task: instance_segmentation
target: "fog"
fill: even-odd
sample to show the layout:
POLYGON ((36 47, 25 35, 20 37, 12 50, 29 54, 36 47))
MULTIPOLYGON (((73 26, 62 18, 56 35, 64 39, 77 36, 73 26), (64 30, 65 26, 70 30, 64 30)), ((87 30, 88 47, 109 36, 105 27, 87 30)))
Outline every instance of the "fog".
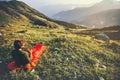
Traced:
MULTIPOLYGON (((36 9, 41 12, 50 17, 59 12, 68 10, 73 9, 77 7, 86 7, 91 6, 102 1, 103 0, 19 0, 17 1, 22 1, 29 5, 30 6, 36 9)), ((0 0, 1 1, 11 1, 9 0, 0 0)), ((110 0, 104 0, 107 1, 112 1, 110 0)))

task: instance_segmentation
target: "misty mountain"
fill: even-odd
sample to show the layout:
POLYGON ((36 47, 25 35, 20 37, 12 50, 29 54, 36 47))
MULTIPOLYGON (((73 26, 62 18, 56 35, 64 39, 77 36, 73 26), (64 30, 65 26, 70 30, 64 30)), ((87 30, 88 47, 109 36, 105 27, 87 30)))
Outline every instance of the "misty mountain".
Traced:
POLYGON ((90 9, 88 7, 84 7, 82 8, 76 8, 72 10, 64 11, 58 13, 53 16, 53 18, 60 20, 71 22, 71 21, 76 20, 76 18, 80 17, 80 18, 85 16, 89 13, 86 12, 90 9))
POLYGON ((120 9, 112 9, 110 10, 109 10, 97 13, 84 17, 84 19, 80 20, 79 19, 73 22, 80 24, 93 27, 103 27, 115 25, 120 25, 120 9))
POLYGON ((52 19, 48 17, 36 10, 32 8, 26 4, 20 1, 13 0, 8 2, 4 1, 1 1, 0 4, 0 26, 12 24, 10 23, 18 23, 16 22, 20 23, 20 22, 22 23, 23 22, 27 24, 31 23, 31 24, 44 26, 51 27, 56 27, 57 25, 61 25, 63 26, 75 28, 76 27, 81 27, 80 25, 76 25, 71 23, 60 21, 52 19))
POLYGON ((55 5, 49 5, 41 6, 38 10, 48 16, 51 17, 56 14, 62 11, 71 10, 78 7, 85 6, 89 6, 86 4, 87 5, 83 4, 57 4, 55 5))
MULTIPOLYGON (((64 11, 58 13, 53 16, 53 18, 60 20, 71 22, 75 23, 82 24, 82 21, 85 22, 83 21, 87 19, 84 19, 88 16, 92 15, 93 17, 93 13, 94 14, 105 11, 115 9, 119 9, 120 7, 120 2, 119 1, 111 0, 104 0, 100 2, 95 4, 96 5, 94 5, 90 7, 84 7, 76 8, 72 10, 64 11)), ((97 23, 95 21, 95 23, 93 22, 95 24, 97 23)), ((88 24, 83 24, 86 25, 88 24)), ((94 25, 97 26, 98 26, 98 25, 94 25)), ((101 26, 100 24, 99 26, 101 26)))

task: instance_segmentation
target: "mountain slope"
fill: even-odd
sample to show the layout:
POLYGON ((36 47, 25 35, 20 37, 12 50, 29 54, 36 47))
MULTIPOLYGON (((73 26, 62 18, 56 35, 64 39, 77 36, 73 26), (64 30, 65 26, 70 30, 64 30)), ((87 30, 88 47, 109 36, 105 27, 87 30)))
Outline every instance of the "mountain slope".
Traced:
MULTIPOLYGON (((61 27, 54 29, 56 28, 51 29, 47 28, 40 27, 42 28, 36 28, 24 26, 18 27, 13 27, 0 27, 0 32, 5 36, 0 36, 0 42, 1 40, 0 47, 0 64, 7 64, 11 61, 11 57, 10 53, 12 49, 13 51, 13 45, 14 40, 19 39, 21 39, 25 41, 25 49, 29 48, 33 48, 37 43, 41 43, 42 42, 43 44, 48 46, 47 50, 45 52, 41 57, 35 68, 35 72, 33 76, 30 72, 19 71, 17 72, 12 71, 4 74, 0 72, 0 78, 4 80, 8 80, 6 79, 13 80, 22 80, 20 79, 27 80, 25 79, 32 80, 36 80, 35 74, 39 75, 42 80, 57 80, 61 79, 66 80, 100 80, 101 78, 107 80, 119 80, 120 78, 119 74, 120 72, 119 70, 120 68, 118 63, 120 62, 119 50, 119 46, 114 48, 114 46, 112 46, 112 44, 109 46, 107 46, 103 43, 99 43, 95 41, 88 36, 79 35, 73 34, 69 32, 64 30, 65 29, 61 27), (21 32, 25 30, 27 31, 25 32, 21 32)), ((76 28, 75 32, 77 30, 76 28)), ((0 70, 1 72, 1 67, 0 70)))
POLYGON ((87 7, 85 8, 76 8, 72 10, 64 11, 58 13, 53 16, 53 18, 60 20, 66 21, 70 21, 69 22, 76 19, 76 18, 81 17, 85 15, 87 10, 90 8, 87 7), (79 16, 78 17, 78 15, 79 15, 79 16))
MULTIPOLYGON (((3 1, 5 2, 0 2, 0 9, 2 14, 2 12, 6 14, 3 16, 6 16, 8 15, 10 18, 11 19, 7 19, 10 21, 8 22, 13 21, 16 19, 21 20, 25 20, 22 18, 25 18, 31 21, 35 21, 32 23, 36 23, 37 20, 38 20, 42 23, 42 22, 43 21, 38 19, 40 17, 41 18, 45 18, 46 20, 46 17, 42 14, 31 8, 22 2, 15 1, 11 1, 7 2, 3 1), (37 16, 36 15, 38 14, 39 17, 37 19, 37 16)), ((40 25, 45 25, 45 23, 43 24, 40 25)))
MULTIPOLYGON (((52 17, 55 14, 61 11, 66 11, 66 10, 69 10, 77 7, 80 7, 80 6, 85 6, 85 5, 82 5, 82 4, 81 5, 80 4, 53 4, 53 5, 45 5, 45 6, 41 6, 41 7, 39 7, 39 9, 38 9, 41 12, 50 17, 52 17)), ((87 5, 86 6, 87 6, 87 5)))
POLYGON ((0 22, 3 23, 3 20, 2 19, 5 19, 4 21, 4 25, 6 20, 7 25, 10 21, 10 23, 13 22, 20 20, 20 21, 29 22, 27 23, 31 22, 32 24, 45 26, 52 27, 56 27, 54 26, 58 24, 57 23, 64 26, 69 27, 74 27, 72 28, 77 27, 81 27, 81 26, 73 24, 60 21, 54 20, 49 18, 43 14, 30 7, 24 3, 23 2, 15 1, 11 1, 7 2, 4 1, 0 2, 0 16, 1 18, 0 22), (5 18, 9 18, 7 19, 5 18), (64 23, 66 24, 63 24, 64 23))
MULTIPOLYGON (((108 47, 104 42, 100 43, 94 40, 89 36, 81 35, 73 33, 74 31, 83 30, 81 29, 71 29, 73 28, 67 29, 65 27, 57 24, 58 22, 62 23, 62 21, 56 21, 57 23, 50 21, 52 19, 50 19, 39 13, 39 14, 32 12, 34 13, 30 12, 34 9, 30 10, 27 6, 23 8, 24 5, 21 6, 20 4, 24 4, 25 3, 16 2, 12 2, 15 4, 13 5, 4 2, 0 6, 4 6, 1 11, 2 15, 1 17, 3 17, 0 22, 7 24, 8 17, 9 19, 9 23, 8 27, 0 27, 0 80, 37 80, 38 75, 42 80, 119 80, 120 78, 120 57, 119 52, 120 46, 115 43, 112 46, 112 42, 108 47), (25 50, 33 48, 36 44, 41 43, 47 46, 48 46, 46 51, 43 54, 34 69, 35 69, 34 73, 31 73, 31 71, 21 70, 23 71, 11 71, 7 72, 7 64, 12 61, 11 52, 13 49, 13 44, 14 40, 19 40, 24 40, 25 44, 25 50), (45 27, 44 28, 42 24, 37 25, 37 28, 35 24, 36 20, 44 21, 48 20, 48 24, 52 23, 51 25, 55 24, 57 28, 51 28, 45 27), (13 7, 16 3, 17 4, 14 8, 13 10, 13 7), (115 48, 114 45, 118 45, 115 48), (16 11, 16 7, 17 9, 19 11, 16 11), (41 15, 39 16, 36 15, 41 15)), ((68 23, 64 22, 64 25, 68 25, 68 23)), ((119 42, 119 39, 115 41, 119 42)))
POLYGON ((120 32, 120 26, 116 25, 117 26, 113 26, 101 28, 97 28, 93 29, 95 28, 91 29, 90 29, 82 31, 77 32, 77 34, 91 35, 94 36, 94 35, 99 33, 103 33, 107 34, 110 38, 112 40, 118 40, 119 42, 120 38, 120 34, 119 36, 120 32))
POLYGON ((103 27, 115 25, 120 25, 120 9, 113 9, 111 10, 105 11, 94 14, 84 17, 84 19, 82 20, 78 20, 74 21, 74 22, 88 26, 89 26, 93 27, 91 26, 96 27, 103 27))
MULTIPOLYGON (((82 21, 88 16, 101 12, 113 9, 120 9, 120 2, 119 1, 109 0, 105 1, 107 0, 104 0, 99 3, 96 3, 96 4, 90 7, 85 7, 73 9, 74 10, 63 11, 59 13, 58 13, 55 15, 53 17, 59 20, 62 20, 75 23, 78 21, 78 22, 82 21)), ((83 23, 78 23, 81 24, 83 23)), ((99 26, 101 26, 100 24, 99 26)))

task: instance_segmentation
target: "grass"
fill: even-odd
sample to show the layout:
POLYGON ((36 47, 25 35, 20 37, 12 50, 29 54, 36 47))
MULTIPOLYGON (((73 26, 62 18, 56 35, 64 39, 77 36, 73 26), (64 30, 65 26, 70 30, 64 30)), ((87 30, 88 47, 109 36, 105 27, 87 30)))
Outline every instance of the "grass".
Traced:
POLYGON ((39 75, 41 79, 42 80, 119 80, 120 78, 120 54, 119 56, 120 50, 120 46, 119 31, 116 32, 117 29, 111 32, 110 31, 112 30, 107 30, 107 31, 103 29, 103 33, 104 32, 111 36, 112 42, 109 46, 105 45, 104 42, 97 42, 92 39, 91 35, 101 32, 101 30, 99 31, 85 31, 84 32, 85 28, 81 29, 80 25, 77 25, 61 21, 57 21, 50 19, 44 15, 26 5, 26 4, 16 1, 11 1, 10 3, 2 2, 0 3, 1 8, 0 23, 4 24, 8 23, 9 25, 2 27, 0 26, 0 80, 36 80, 36 76, 39 75), (36 44, 41 43, 48 46, 48 48, 41 57, 41 58, 38 62, 35 68, 35 72, 31 74, 31 72, 27 71, 7 71, 6 68, 8 63, 12 61, 11 55, 10 54, 13 49, 13 41, 17 39, 24 40, 26 45, 25 46, 25 50, 28 48, 33 48, 36 44), (72 29, 65 27, 66 26, 68 26, 72 28, 72 29), (35 24, 35 21, 37 25, 33 25, 35 24))
POLYGON ((120 78, 120 73, 119 69, 120 65, 119 66, 120 58, 119 60, 120 57, 118 52, 114 52, 111 48, 107 47, 104 43, 99 43, 95 41, 89 36, 80 35, 71 33, 71 32, 65 30, 64 27, 60 26, 56 27, 58 28, 54 28, 42 27, 43 26, 36 27, 28 26, 24 25, 24 26, 20 24, 16 25, 12 24, 14 25, 10 27, 0 28, 0 33, 1 33, 5 36, 1 36, 0 39, 0 41, 3 43, 0 43, 0 61, 2 61, 2 63, 7 63, 7 64, 11 61, 11 57, 10 53, 13 49, 13 47, 12 45, 14 40, 19 39, 20 39, 24 40, 26 44, 26 48, 25 49, 34 47, 36 45, 34 44, 41 43, 42 41, 43 44, 48 46, 48 48, 42 56, 40 60, 38 62, 36 67, 35 68, 35 72, 36 73, 32 74, 28 71, 29 72, 22 71, 16 72, 12 71, 7 73, 4 73, 4 75, 1 74, 0 76, 2 80, 36 80, 36 74, 39 75, 42 80, 103 80, 101 79, 108 80, 119 80, 120 78))

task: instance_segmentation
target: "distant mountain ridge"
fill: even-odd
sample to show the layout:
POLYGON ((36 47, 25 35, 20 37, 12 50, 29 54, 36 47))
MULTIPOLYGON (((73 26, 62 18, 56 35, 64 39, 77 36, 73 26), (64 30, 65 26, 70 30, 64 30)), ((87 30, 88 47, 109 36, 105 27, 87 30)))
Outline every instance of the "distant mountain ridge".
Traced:
POLYGON ((112 9, 110 10, 101 12, 93 14, 89 16, 83 17, 85 18, 81 20, 77 20, 73 22, 80 24, 83 24, 87 26, 96 27, 104 27, 116 25, 120 25, 120 9, 112 9))
MULTIPOLYGON (((109 0, 104 0, 99 3, 96 3, 96 4, 90 7, 86 7, 78 8, 71 10, 65 11, 58 13, 52 17, 59 20, 63 20, 66 21, 80 24, 88 26, 92 26, 90 25, 95 26, 93 25, 98 26, 104 26, 102 25, 95 25, 96 22, 94 22, 89 25, 85 24, 86 22, 87 24, 88 19, 85 23, 85 19, 88 17, 92 16, 91 19, 90 21, 93 20, 92 18, 94 15, 95 14, 96 15, 97 14, 101 15, 99 13, 103 12, 103 14, 105 10, 105 12, 108 11, 108 13, 110 9, 111 10, 116 9, 114 10, 119 9, 120 9, 120 2, 119 1, 109 0)), ((105 24, 105 26, 109 26, 107 25, 105 24)), ((115 24, 111 24, 111 26, 113 25, 115 24)), ((103 15, 102 13, 101 17, 103 15)), ((112 12, 111 14, 113 14, 112 12)), ((119 17, 118 15, 117 17, 119 17)))
POLYGON ((52 27, 56 27, 56 25, 61 25, 67 27, 75 28, 76 27, 81 27, 80 25, 76 25, 71 23, 60 21, 49 18, 43 14, 34 9, 30 7, 26 4, 20 1, 13 0, 8 2, 4 1, 1 1, 0 4, 0 26, 5 25, 3 24, 8 24, 14 22, 21 22, 19 21, 24 22, 31 23, 37 25, 52 27))
POLYGON ((73 9, 77 7, 83 6, 87 6, 88 5, 84 5, 80 4, 82 5, 78 4, 58 4, 54 5, 48 5, 42 6, 37 9, 38 10, 48 16, 51 17, 55 14, 59 12, 73 9))

